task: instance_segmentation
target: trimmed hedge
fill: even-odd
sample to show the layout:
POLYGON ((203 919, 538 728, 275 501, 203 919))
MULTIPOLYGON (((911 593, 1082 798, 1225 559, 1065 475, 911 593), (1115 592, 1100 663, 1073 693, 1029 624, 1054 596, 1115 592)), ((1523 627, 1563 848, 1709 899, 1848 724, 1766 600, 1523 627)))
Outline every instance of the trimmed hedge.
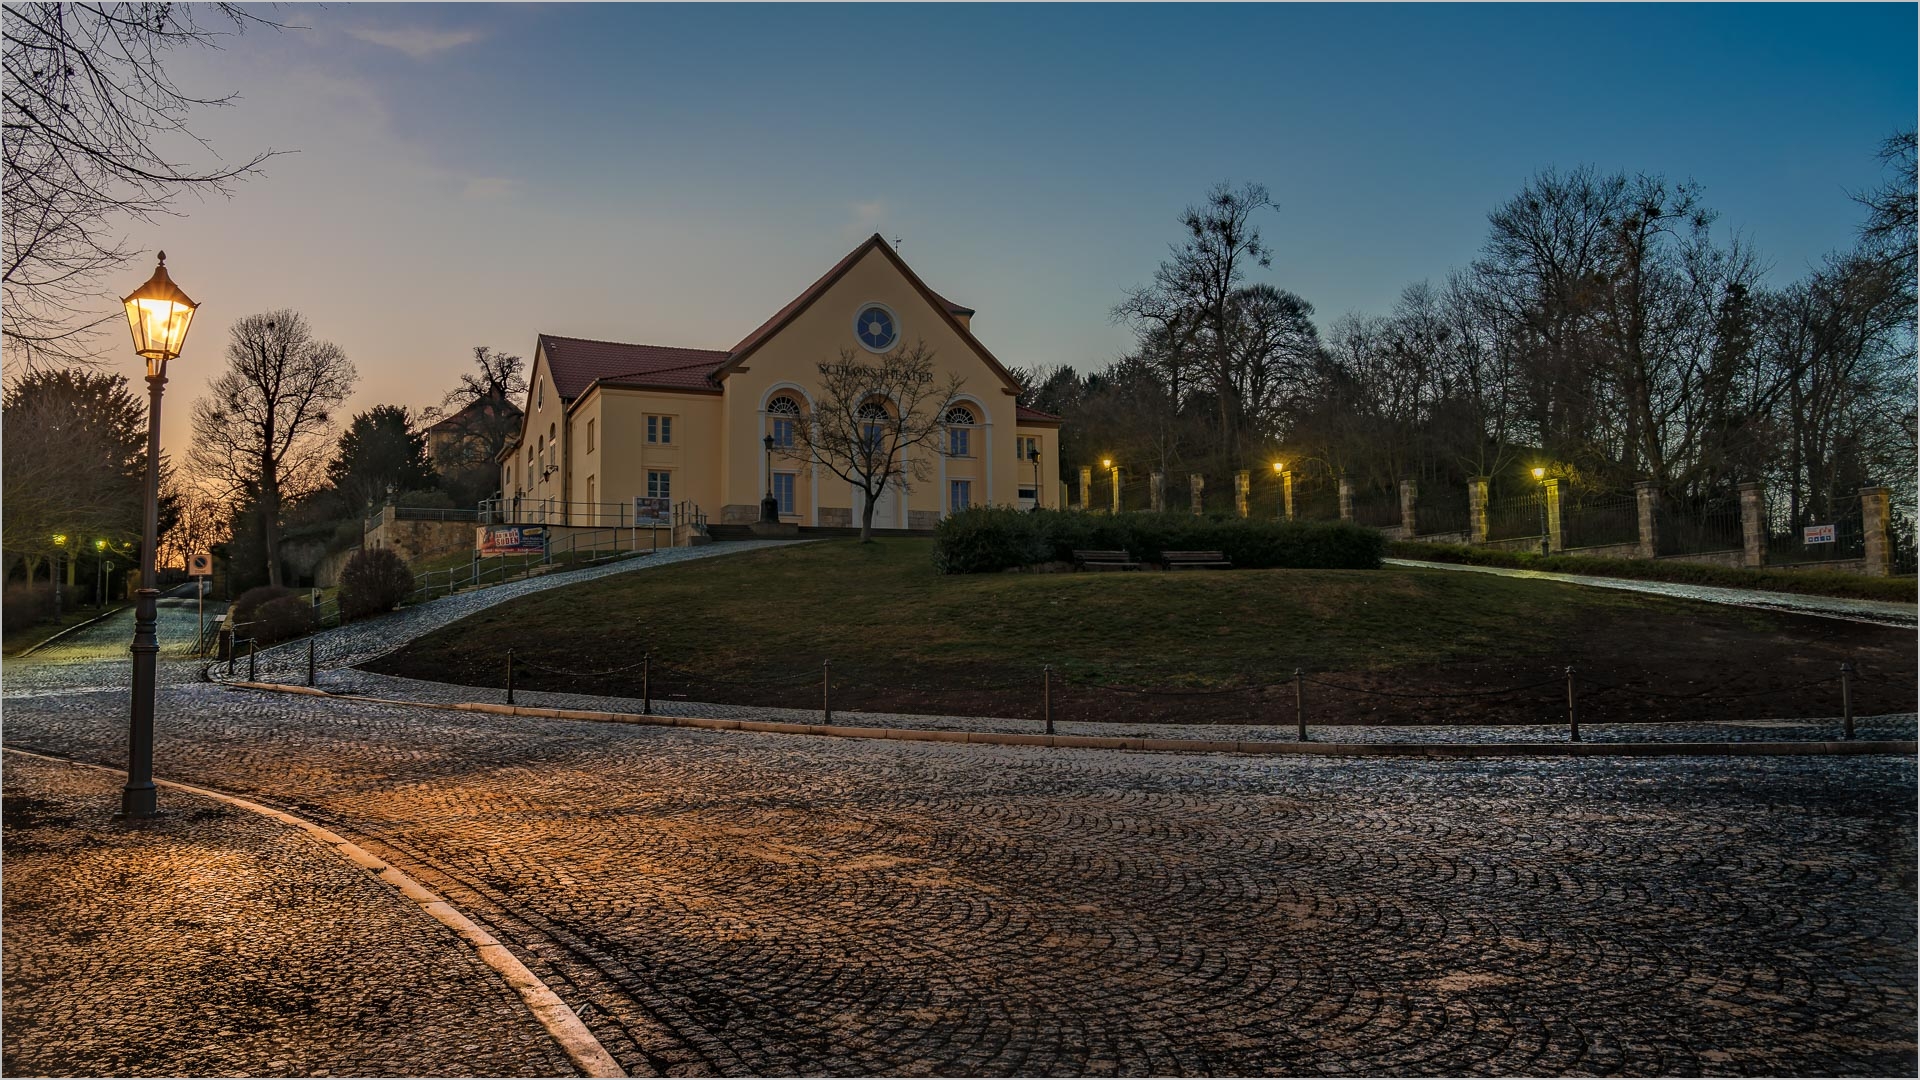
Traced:
POLYGON ((362 549, 350 557, 342 570, 337 597, 343 619, 351 620, 392 610, 411 595, 415 586, 413 574, 405 562, 392 550, 384 548, 362 549))
POLYGON ((936 527, 933 558, 937 571, 948 574, 987 573, 1072 558, 1074 549, 1125 550, 1138 561, 1157 562, 1166 550, 1220 550, 1239 568, 1371 569, 1380 567, 1386 544, 1377 530, 1340 522, 1302 522, 1198 517, 1175 513, 1130 513, 1107 515, 1055 510, 1023 511, 1007 507, 983 507, 952 514, 936 527))
POLYGON ((232 622, 241 638, 251 638, 261 646, 305 635, 314 628, 310 600, 304 595, 284 587, 262 586, 245 591, 234 603, 232 622))
POLYGON ((1475 546, 1396 541, 1387 545, 1391 556, 1406 559, 1656 581, 1913 603, 1917 598, 1914 578, 1878 578, 1836 571, 1747 569, 1675 560, 1622 559, 1507 551, 1475 546))

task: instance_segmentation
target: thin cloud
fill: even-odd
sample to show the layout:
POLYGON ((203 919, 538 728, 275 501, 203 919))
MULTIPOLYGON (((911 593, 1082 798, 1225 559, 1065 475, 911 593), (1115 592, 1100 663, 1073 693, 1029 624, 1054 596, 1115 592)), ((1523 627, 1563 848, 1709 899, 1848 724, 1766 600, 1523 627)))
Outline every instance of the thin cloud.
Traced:
POLYGON ((411 28, 347 28, 347 34, 366 42, 399 51, 416 60, 424 60, 440 53, 481 40, 485 36, 482 31, 474 29, 448 30, 415 27, 411 28))
POLYGON ((521 180, 497 177, 473 177, 466 181, 461 193, 464 199, 472 201, 496 201, 508 198, 518 193, 522 185, 521 180))

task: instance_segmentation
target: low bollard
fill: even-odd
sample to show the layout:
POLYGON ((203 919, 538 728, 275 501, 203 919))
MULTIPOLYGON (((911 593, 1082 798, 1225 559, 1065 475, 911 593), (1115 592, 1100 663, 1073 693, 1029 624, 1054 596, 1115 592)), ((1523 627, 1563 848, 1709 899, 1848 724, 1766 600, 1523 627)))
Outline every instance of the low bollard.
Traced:
POLYGON ((1296 694, 1296 717, 1298 729, 1298 740, 1302 742, 1309 741, 1304 708, 1304 678, 1302 669, 1296 667, 1293 672, 1296 694))
POLYGON ((305 685, 310 688, 315 687, 316 683, 315 674, 316 648, 314 638, 310 637, 308 643, 306 669, 306 680, 305 685))
POLYGON ((1854 716, 1851 695, 1851 678, 1854 673, 1854 664, 1850 661, 1844 661, 1840 664, 1843 714, 1843 737, 1851 741, 1855 736, 1854 716))
POLYGON ((823 724, 832 724, 832 715, 830 701, 830 660, 823 660, 822 694, 823 710, 823 724))
POLYGON ((1570 727, 1570 741, 1576 743, 1581 741, 1579 727, 1575 675, 1575 668, 1570 665, 1565 668, 1567 701, 1567 710, 1570 727))
POLYGON ((514 650, 510 647, 507 651, 507 661, 505 687, 506 695, 506 702, 509 706, 514 704, 514 650))
POLYGON ((248 672, 248 681, 255 681, 256 675, 256 642, 252 639, 248 639, 248 657, 249 661, 248 672))
POLYGON ((1050 707, 1050 665, 1043 665, 1042 710, 1045 735, 1054 735, 1054 727, 1050 707))
POLYGON ((642 675, 643 705, 643 714, 651 715, 650 670, 650 651, 643 654, 642 675))

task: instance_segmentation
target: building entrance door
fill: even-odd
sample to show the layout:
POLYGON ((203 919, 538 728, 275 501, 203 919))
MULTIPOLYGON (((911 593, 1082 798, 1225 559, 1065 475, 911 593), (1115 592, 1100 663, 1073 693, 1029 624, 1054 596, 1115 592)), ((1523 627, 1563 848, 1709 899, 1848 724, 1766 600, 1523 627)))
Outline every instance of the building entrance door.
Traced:
MULTIPOLYGON (((898 529, 907 528, 904 513, 905 502, 898 479, 888 483, 876 505, 873 520, 873 528, 898 529)), ((866 502, 865 493, 859 487, 852 487, 853 517, 852 524, 856 529, 861 522, 866 502)))

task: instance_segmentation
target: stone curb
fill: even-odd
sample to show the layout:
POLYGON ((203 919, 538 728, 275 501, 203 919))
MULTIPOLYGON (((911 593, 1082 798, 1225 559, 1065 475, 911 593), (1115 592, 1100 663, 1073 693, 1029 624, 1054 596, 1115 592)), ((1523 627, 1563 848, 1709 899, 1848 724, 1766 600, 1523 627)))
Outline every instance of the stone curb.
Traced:
MULTIPOLYGON (((217 791, 178 782, 156 779, 156 785, 213 799, 303 830, 313 839, 366 870, 419 906, 425 913, 458 935, 485 963, 519 993, 534 1017, 585 1075, 592 1077, 624 1077, 628 1076, 567 1005, 493 937, 443 899, 385 861, 319 825, 265 805, 217 791)), ((124 770, 6 746, 9 753, 122 775, 124 770)))
POLYGON ((540 718, 844 738, 1021 746, 1284 756, 1464 758, 1638 756, 1916 755, 1920 744, 1912 740, 1869 740, 1783 742, 1429 743, 1343 743, 1216 740, 997 733, 945 730, 882 728, 623 713, 470 702, 458 703, 421 702, 347 694, 331 694, 304 686, 234 681, 228 688, 301 694, 343 701, 540 718))
POLYGON ((91 627, 128 609, 131 605, 123 604, 92 618, 65 628, 15 654, 15 659, 20 659, 32 654, 45 647, 51 645, 76 632, 91 627))

